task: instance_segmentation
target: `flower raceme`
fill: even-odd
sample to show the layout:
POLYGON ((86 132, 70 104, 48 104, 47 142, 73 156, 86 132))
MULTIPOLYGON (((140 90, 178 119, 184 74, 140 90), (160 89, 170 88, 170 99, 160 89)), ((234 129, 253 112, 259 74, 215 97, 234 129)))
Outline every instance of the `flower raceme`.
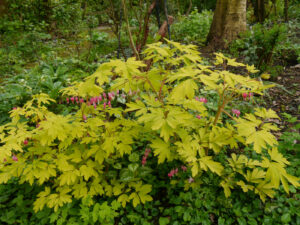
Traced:
MULTIPOLYGON (((112 106, 112 101, 116 99, 115 98, 119 97, 119 96, 124 99, 126 98, 126 94, 122 93, 121 95, 119 90, 118 90, 115 92, 111 91, 113 92, 105 93, 101 94, 98 96, 87 98, 86 102, 83 98, 78 99, 80 98, 77 96, 73 97, 75 96, 69 98, 68 96, 66 99, 66 103, 69 104, 71 100, 72 105, 73 104, 81 104, 85 103, 89 106, 91 105, 96 109, 98 104, 102 103, 102 104, 105 110, 106 106, 107 106, 111 108, 112 106)), ((136 92, 129 91, 127 95, 132 95, 133 93, 136 94, 136 92)))
POLYGON ((189 177, 188 181, 189 183, 193 183, 194 181, 195 180, 191 177, 189 177))
POLYGON ((145 166, 147 162, 147 159, 151 151, 151 149, 147 148, 146 147, 144 154, 142 158, 142 165, 145 166))
POLYGON ((200 98, 199 101, 205 103, 207 103, 209 101, 205 98, 200 98))
POLYGON ((13 155, 12 158, 13 161, 18 162, 18 159, 16 155, 13 155))
POLYGON ((232 113, 237 117, 239 117, 241 113, 238 109, 232 109, 232 113))
POLYGON ((26 138, 23 143, 25 145, 29 144, 28 143, 28 140, 26 138))
MULTIPOLYGON (((168 177, 171 178, 178 174, 179 170, 178 168, 174 168, 176 169, 172 169, 168 174, 168 177)), ((181 169, 184 173, 185 172, 187 171, 187 167, 183 165, 182 164, 181 169)))
POLYGON ((178 171, 178 168, 174 169, 173 169, 168 173, 168 177, 171 178, 176 175, 177 175, 178 171))
POLYGON ((196 96, 195 99, 196 100, 200 102, 206 103, 209 101, 207 99, 202 97, 200 98, 196 96))
MULTIPOLYGON (((78 96, 68 98, 67 96, 66 101, 66 103, 69 104, 71 99, 72 104, 80 104, 87 103, 88 106, 92 105, 96 110, 98 104, 102 103, 104 110, 106 107, 107 106, 111 108, 112 106, 111 101, 112 101, 117 97, 118 97, 120 93, 118 89, 115 94, 115 92, 103 93, 101 96, 101 94, 98 96, 92 97, 86 100, 86 101, 82 98, 79 99, 78 96)), ((126 96, 123 92, 121 96, 122 98, 126 98, 126 96)))
POLYGON ((186 172, 187 171, 187 167, 182 165, 181 167, 182 171, 186 172))
POLYGON ((248 98, 249 96, 249 101, 253 95, 253 93, 249 92, 251 93, 242 93, 242 96, 244 100, 245 102, 248 98))
POLYGON ((145 166, 147 162, 147 158, 144 156, 143 155, 142 161, 142 165, 145 166))

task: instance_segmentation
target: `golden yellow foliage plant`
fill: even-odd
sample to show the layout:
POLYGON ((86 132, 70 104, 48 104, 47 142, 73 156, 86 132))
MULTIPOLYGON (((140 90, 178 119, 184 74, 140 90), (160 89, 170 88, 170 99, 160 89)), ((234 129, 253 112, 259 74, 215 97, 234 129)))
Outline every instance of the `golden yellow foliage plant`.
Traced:
POLYGON ((23 107, 11 111, 11 122, 0 127, 0 182, 5 183, 13 177, 18 177, 20 182, 35 183, 46 187, 38 196, 34 204, 34 211, 42 210, 45 206, 56 209, 66 203, 71 202, 73 198, 79 199, 91 196, 114 197, 124 206, 131 201, 134 206, 152 200, 151 193, 152 187, 137 170, 141 149, 133 150, 134 144, 142 139, 153 151, 158 163, 169 163, 174 160, 180 161, 188 167, 194 180, 200 180, 204 173, 213 173, 221 179, 220 185, 224 188, 225 195, 229 197, 233 189, 241 188, 244 192, 253 191, 264 201, 266 196, 273 197, 274 191, 282 184, 285 191, 289 193, 289 183, 299 188, 299 179, 288 174, 285 168, 289 163, 277 149, 277 139, 271 132, 279 130, 271 121, 278 117, 274 111, 256 107, 253 113, 248 113, 235 118, 226 111, 232 101, 242 101, 242 95, 252 93, 261 96, 268 87, 261 82, 246 76, 236 74, 225 69, 229 67, 244 67, 249 73, 256 72, 254 67, 241 64, 217 52, 215 64, 211 66, 204 66, 196 46, 167 41, 167 44, 158 43, 150 44, 144 52, 145 60, 151 63, 150 70, 146 69, 144 62, 131 58, 126 62, 119 60, 113 60, 100 66, 94 74, 62 91, 64 96, 76 96, 84 98, 99 95, 104 85, 109 84, 112 90, 136 91, 138 96, 127 103, 125 108, 119 107, 112 108, 99 105, 95 108, 83 103, 78 111, 69 115, 57 115, 47 109, 47 104, 54 101, 45 94, 37 95, 23 107), (208 111, 205 101, 200 101, 194 98, 200 95, 202 90, 213 90, 218 96, 218 109, 213 113, 208 111), (220 161, 217 156, 222 153, 227 156, 226 160, 220 161), (243 150, 246 148, 251 149, 255 155, 243 150))

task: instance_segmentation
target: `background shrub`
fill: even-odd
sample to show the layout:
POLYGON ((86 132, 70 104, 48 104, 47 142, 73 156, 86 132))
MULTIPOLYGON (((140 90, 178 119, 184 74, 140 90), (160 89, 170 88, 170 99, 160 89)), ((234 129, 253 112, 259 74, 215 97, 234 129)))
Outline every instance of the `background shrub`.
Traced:
POLYGON ((203 44, 206 40, 206 38, 208 34, 212 20, 213 15, 212 11, 204 10, 199 13, 196 9, 187 17, 184 16, 180 18, 176 22, 172 27, 172 33, 174 37, 175 40, 181 40, 187 43, 193 42, 196 43, 203 44))

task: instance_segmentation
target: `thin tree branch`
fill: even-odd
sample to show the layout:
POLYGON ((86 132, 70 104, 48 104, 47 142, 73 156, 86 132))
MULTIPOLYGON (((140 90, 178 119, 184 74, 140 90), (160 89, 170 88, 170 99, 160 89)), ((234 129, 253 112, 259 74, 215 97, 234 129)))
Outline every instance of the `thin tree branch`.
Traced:
POLYGON ((130 44, 135 56, 139 61, 140 59, 139 54, 134 44, 133 38, 130 30, 130 26, 129 24, 127 11, 126 4, 125 0, 122 0, 123 7, 124 13, 124 17, 126 22, 128 34, 129 34, 130 44))

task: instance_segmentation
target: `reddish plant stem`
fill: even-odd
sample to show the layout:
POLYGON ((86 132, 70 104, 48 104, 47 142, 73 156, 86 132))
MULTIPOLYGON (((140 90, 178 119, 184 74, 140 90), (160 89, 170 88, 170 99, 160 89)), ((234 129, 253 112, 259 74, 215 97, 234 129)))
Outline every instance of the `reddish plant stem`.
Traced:
POLYGON ((235 118, 231 116, 228 112, 223 109, 222 112, 223 112, 233 120, 237 120, 235 118))
POLYGON ((159 99, 162 100, 161 98, 162 96, 162 89, 165 83, 165 78, 162 82, 159 92, 159 99))
POLYGON ((224 109, 227 103, 227 99, 225 98, 222 103, 223 104, 219 106, 217 113, 215 117, 215 119, 213 125, 217 125, 216 124, 224 109))
POLYGON ((144 32, 143 32, 144 34, 142 42, 141 42, 138 51, 139 49, 139 53, 141 50, 145 45, 148 38, 149 32, 149 20, 153 10, 155 8, 156 2, 157 1, 153 1, 148 10, 145 16, 144 23, 144 32))

